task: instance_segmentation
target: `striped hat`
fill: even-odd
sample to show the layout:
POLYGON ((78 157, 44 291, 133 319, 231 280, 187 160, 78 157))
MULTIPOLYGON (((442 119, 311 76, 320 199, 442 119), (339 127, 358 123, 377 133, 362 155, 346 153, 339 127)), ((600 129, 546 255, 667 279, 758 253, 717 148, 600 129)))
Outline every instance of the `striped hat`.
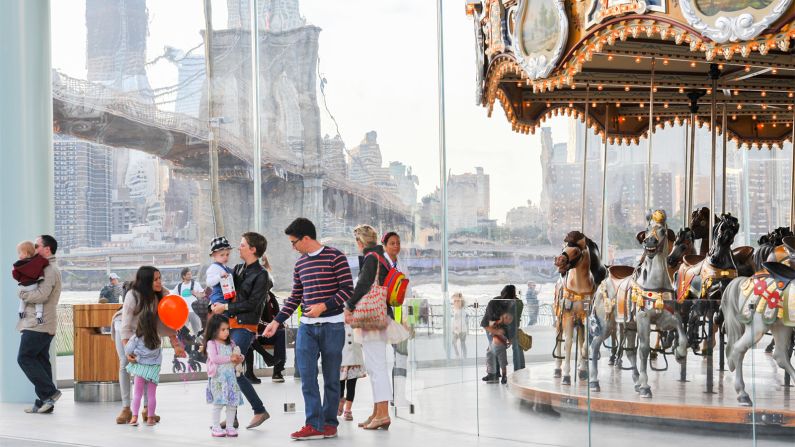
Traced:
POLYGON ((232 247, 224 236, 220 236, 213 239, 210 244, 210 255, 217 251, 229 249, 230 251, 232 247))

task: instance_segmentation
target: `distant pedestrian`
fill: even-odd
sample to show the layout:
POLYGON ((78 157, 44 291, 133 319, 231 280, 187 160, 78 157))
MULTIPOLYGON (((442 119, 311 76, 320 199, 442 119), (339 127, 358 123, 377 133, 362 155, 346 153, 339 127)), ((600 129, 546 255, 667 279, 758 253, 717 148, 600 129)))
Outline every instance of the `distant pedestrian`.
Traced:
POLYGON ((456 357, 464 359, 467 357, 467 352, 466 341, 468 330, 468 316, 466 310, 466 305, 462 292, 458 292, 452 295, 452 342, 456 357))
POLYGON ((25 413, 52 413, 56 401, 61 397, 61 392, 56 387, 53 377, 52 366, 50 360, 50 346, 56 332, 57 324, 57 307, 61 292, 61 276, 55 255, 58 247, 56 239, 49 235, 40 235, 33 246, 37 254, 47 260, 48 264, 43 271, 44 278, 34 290, 18 290, 18 296, 25 304, 23 316, 16 325, 21 334, 17 362, 33 386, 37 397, 32 407, 25 409, 25 413), (42 305, 42 316, 43 322, 39 323, 36 310, 36 305, 42 305))
POLYGON ((123 286, 120 282, 120 277, 115 273, 111 273, 109 276, 109 283, 102 288, 99 295, 99 303, 111 303, 115 304, 120 302, 124 292, 123 286))
POLYGON ((193 304, 196 300, 205 296, 204 288, 201 287, 200 283, 193 278, 191 269, 186 267, 181 270, 181 282, 177 284, 172 293, 180 296, 185 300, 189 310, 188 321, 191 331, 194 335, 198 334, 202 327, 202 323, 200 317, 195 313, 193 304))

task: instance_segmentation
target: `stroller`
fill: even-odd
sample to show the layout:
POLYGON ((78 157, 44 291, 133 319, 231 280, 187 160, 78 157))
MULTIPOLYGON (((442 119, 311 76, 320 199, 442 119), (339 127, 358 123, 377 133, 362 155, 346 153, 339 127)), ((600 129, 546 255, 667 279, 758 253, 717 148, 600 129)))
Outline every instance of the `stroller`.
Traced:
POLYGON ((197 334, 192 335, 188 327, 184 326, 177 332, 177 338, 184 347, 187 357, 186 364, 176 357, 173 359, 172 370, 174 373, 199 372, 202 370, 202 363, 206 363, 207 358, 206 354, 201 349, 203 342, 203 337, 208 311, 208 305, 209 301, 205 298, 200 298, 193 302, 191 306, 193 310, 202 322, 202 327, 197 334))

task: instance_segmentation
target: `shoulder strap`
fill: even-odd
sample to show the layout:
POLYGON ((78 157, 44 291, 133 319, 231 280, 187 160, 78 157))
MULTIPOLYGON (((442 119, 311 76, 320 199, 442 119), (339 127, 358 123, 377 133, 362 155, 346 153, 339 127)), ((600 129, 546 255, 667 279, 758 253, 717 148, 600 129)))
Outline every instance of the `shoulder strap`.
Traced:
POLYGON ((183 283, 184 282, 180 282, 178 285, 177 290, 178 294, 181 295, 181 291, 183 283))
POLYGON ((191 281, 191 285, 190 287, 191 293, 193 292, 195 284, 195 280, 192 279, 191 281))

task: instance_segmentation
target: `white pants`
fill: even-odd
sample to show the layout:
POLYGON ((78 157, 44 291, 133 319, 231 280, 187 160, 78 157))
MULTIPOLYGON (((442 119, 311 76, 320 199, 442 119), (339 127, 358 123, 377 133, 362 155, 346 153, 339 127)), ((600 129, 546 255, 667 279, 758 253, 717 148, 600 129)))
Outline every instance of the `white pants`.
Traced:
POLYGON ((365 341, 362 344, 365 367, 370 381, 373 392, 373 399, 374 403, 387 402, 392 398, 392 390, 387 366, 386 351, 387 345, 385 341, 377 340, 365 341))

